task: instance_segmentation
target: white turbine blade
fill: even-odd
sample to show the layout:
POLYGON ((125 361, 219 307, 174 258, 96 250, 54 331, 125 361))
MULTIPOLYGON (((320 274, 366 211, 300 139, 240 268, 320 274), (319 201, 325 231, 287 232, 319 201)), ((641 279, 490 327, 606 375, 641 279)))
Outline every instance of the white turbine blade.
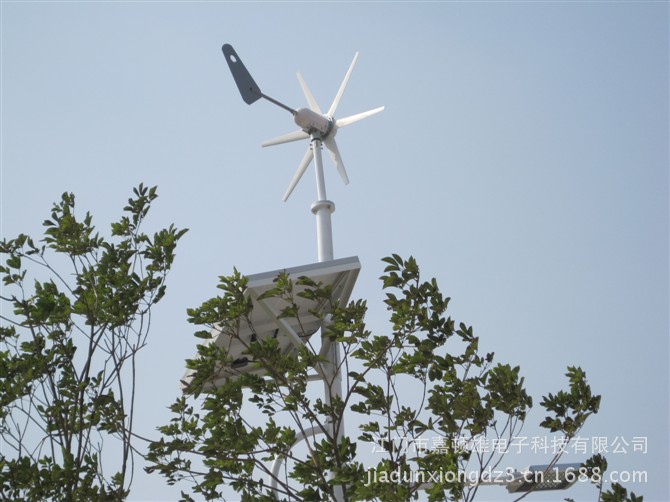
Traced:
POLYGON ((298 130, 270 140, 266 141, 262 143, 262 147, 266 147, 290 142, 304 139, 309 138, 309 134, 308 134, 302 130, 298 130))
POLYGON ((336 124, 337 128, 346 126, 354 123, 384 111, 384 106, 357 114, 351 116, 336 120, 336 124))
POLYGON ((357 51, 352 62, 337 93, 335 98, 327 114, 332 117, 333 117, 335 113, 348 82, 358 58, 359 54, 357 51))
POLYGON ((323 114, 320 108, 303 78, 299 71, 297 76, 305 97, 306 98, 311 110, 319 114, 323 114))
POLYGON ((333 136, 329 136, 323 140, 328 150, 333 161, 336 165, 338 171, 345 185, 349 184, 349 181, 339 150, 333 136))
POLYGON ((312 148, 310 147, 303 158, 286 192, 283 197, 283 201, 286 202, 289 197, 310 163, 314 156, 312 148))

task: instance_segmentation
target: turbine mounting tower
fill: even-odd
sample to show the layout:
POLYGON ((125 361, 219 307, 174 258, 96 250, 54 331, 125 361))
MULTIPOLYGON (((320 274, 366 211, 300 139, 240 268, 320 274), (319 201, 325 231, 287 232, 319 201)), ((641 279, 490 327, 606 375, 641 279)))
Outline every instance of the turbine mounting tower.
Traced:
MULTIPOLYGON (((357 52, 327 113, 322 112, 301 74, 297 74, 299 82, 310 108, 294 109, 264 94, 254 80, 231 45, 224 44, 222 50, 243 99, 247 104, 251 104, 263 98, 291 113, 295 123, 301 129, 262 143, 264 147, 310 138, 310 146, 304 156, 283 197, 284 202, 288 199, 309 165, 314 159, 317 188, 317 201, 312 204, 311 210, 316 217, 317 228, 318 262, 328 262, 334 260, 332 237, 331 214, 335 208, 334 203, 327 199, 321 151, 324 143, 344 183, 348 184, 349 180, 335 138, 339 129, 381 112, 385 107, 380 107, 340 119, 334 117, 358 58, 357 52)), ((322 376, 326 401, 329 405, 333 398, 341 398, 342 392, 341 362, 338 344, 331 341, 326 337, 322 337, 322 344, 320 355, 327 357, 330 363, 323 370, 322 376)), ((342 422, 336 431, 335 423, 329 424, 332 437, 337 436, 338 443, 344 433, 344 426, 342 422)), ((335 496, 337 502, 343 500, 342 488, 337 486, 335 496)), ((276 462, 271 469, 273 474, 278 473, 282 462, 276 462)), ((276 478, 269 483, 276 490, 276 478)), ((304 433, 298 436, 302 441, 308 436, 304 433)), ((311 430, 310 434, 320 432, 311 430)))

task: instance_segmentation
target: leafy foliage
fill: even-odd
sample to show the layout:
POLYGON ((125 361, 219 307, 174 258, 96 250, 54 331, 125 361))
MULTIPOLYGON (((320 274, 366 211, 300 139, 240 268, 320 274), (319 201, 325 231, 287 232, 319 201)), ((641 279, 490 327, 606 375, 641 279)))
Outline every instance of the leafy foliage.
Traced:
MULTIPOLYGON (((150 445, 150 470, 162 473, 171 484, 186 479, 192 481, 194 491, 209 500, 221 497, 221 487, 228 485, 241 495, 242 500, 324 500, 328 499, 402 501, 416 499, 423 489, 431 500, 473 500, 478 488, 457 474, 473 469, 480 480, 504 458, 504 452, 477 452, 467 446, 482 438, 511 439, 518 433, 532 404, 518 367, 494 362, 494 353, 480 354, 479 341, 471 326, 456 322, 446 314, 449 299, 443 296, 435 280, 422 281, 416 260, 395 255, 382 259, 387 264, 382 279, 391 326, 387 334, 372 335, 365 327, 366 302, 358 300, 342 306, 331 301, 331 290, 304 277, 292 282, 285 274, 278 275, 274 287, 259 299, 281 300, 284 307, 279 318, 301 320, 312 313, 300 310, 296 296, 329 303, 330 317, 326 319, 320 344, 338 343, 343 355, 336 370, 346 376, 342 395, 334 391, 328 361, 303 332, 297 334, 307 341, 288 355, 281 354, 275 339, 244 338, 241 333, 253 331, 252 304, 246 292, 246 279, 238 273, 220 279, 222 294, 189 311, 190 321, 200 327, 195 336, 210 340, 213 332, 244 345, 247 357, 257 371, 228 378, 235 362, 223 347, 208 340, 198 347, 198 358, 186 361, 193 374, 187 391, 192 395, 181 397, 170 407, 174 415, 169 424, 160 428, 163 437, 150 445), (310 384, 312 374, 326 377, 325 396, 310 384), (443 473, 426 484, 409 473, 443 473), (372 460, 361 455, 363 447, 373 447, 377 456, 372 460), (346 414, 348 424, 355 422, 359 427, 344 432, 342 425, 346 414), (440 447, 429 449, 426 442, 439 437, 440 447), (411 387, 412 396, 400 391, 411 387)), ((549 414, 542 425, 571 438, 598 409, 600 396, 593 396, 582 369, 568 367, 570 390, 547 395, 541 402, 549 414)))
POLYGON ((135 359, 138 351, 146 345, 152 307, 165 295, 165 280, 174 260, 176 244, 186 231, 171 226, 150 236, 140 230, 156 195, 156 187, 148 188, 140 184, 124 209, 126 214, 111 227, 112 240, 106 240, 97 233, 89 213, 80 219, 75 212, 75 196, 65 192, 43 225, 45 229, 41 246, 26 235, 0 242, 0 253, 6 257, 0 269, 3 283, 2 301, 3 311, 0 332, 0 430, 4 447, 0 460, 0 493, 3 499, 49 500, 121 500, 127 495, 132 477, 135 359), (103 457, 103 442, 112 437, 120 442, 115 461, 103 457), (111 466, 117 471, 110 477, 104 477, 103 468, 111 466))
POLYGON ((637 496, 632 492, 628 495, 628 490, 618 483, 612 483, 610 489, 604 491, 604 484, 605 474, 608 468, 608 464, 606 458, 600 454, 595 454, 581 465, 586 469, 586 473, 591 482, 595 484, 598 491, 598 502, 643 502, 643 496, 637 496))
POLYGON ((547 418, 540 424, 552 432, 560 431, 565 434, 567 438, 572 438, 583 426, 589 415, 599 412, 600 396, 593 396, 586 380, 586 374, 581 368, 569 367, 566 374, 570 383, 570 392, 560 391, 555 395, 549 393, 541 403, 547 410, 556 414, 547 418))

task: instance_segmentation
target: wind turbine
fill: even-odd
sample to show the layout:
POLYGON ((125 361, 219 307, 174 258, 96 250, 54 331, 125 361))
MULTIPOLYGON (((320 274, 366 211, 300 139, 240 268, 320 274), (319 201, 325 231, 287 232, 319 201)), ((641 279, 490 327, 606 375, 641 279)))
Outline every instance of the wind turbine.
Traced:
MULTIPOLYGON (((301 129, 262 143, 264 147, 310 138, 312 143, 302 160, 288 188, 283 197, 284 202, 288 199, 312 160, 320 156, 321 142, 325 145, 344 183, 349 184, 347 173, 335 139, 338 129, 354 123, 383 111, 385 107, 380 107, 340 119, 335 119, 335 114, 359 56, 357 52, 328 111, 324 115, 302 76, 298 71, 297 78, 310 108, 302 108, 294 109, 262 93, 237 54, 231 45, 226 44, 221 48, 245 103, 251 104, 259 99, 264 98, 290 112, 293 116, 295 124, 301 129)), ((323 196, 319 200, 325 200, 325 187, 323 187, 323 196)), ((317 158, 317 171, 320 162, 317 158)))

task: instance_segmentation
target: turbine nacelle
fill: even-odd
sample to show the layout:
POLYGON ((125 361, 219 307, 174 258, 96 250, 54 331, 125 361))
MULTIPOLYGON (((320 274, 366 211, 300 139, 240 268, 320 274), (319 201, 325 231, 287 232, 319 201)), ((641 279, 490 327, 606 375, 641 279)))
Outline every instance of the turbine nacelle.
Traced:
POLYGON ((320 135, 321 139, 325 139, 333 131, 335 124, 334 119, 330 116, 321 114, 307 108, 299 108, 294 115, 294 122, 306 133, 310 135, 317 133, 320 135))

